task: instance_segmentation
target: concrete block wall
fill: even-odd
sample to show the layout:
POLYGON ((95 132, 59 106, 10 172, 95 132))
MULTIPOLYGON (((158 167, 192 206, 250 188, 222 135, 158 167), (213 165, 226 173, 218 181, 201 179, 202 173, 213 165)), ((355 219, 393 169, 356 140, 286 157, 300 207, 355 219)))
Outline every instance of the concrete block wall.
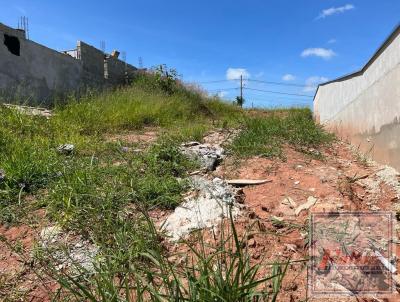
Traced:
POLYGON ((5 27, 0 28, 0 96, 6 101, 14 101, 20 103, 49 105, 57 94, 61 94, 76 90, 81 86, 80 77, 82 70, 82 66, 81 62, 67 55, 60 53, 29 40, 25 39, 24 35, 12 35, 16 32, 6 31, 1 31, 5 27), (5 35, 13 38, 17 44, 13 46, 17 48, 19 53, 13 53, 13 49, 5 44, 5 35))
POLYGON ((0 23, 0 102, 17 103, 31 105, 51 106, 56 98, 65 99, 65 95, 78 94, 87 89, 102 89, 125 84, 127 77, 133 78, 137 72, 137 68, 112 57, 106 59, 106 55, 100 50, 82 41, 78 41, 77 49, 59 52, 34 42, 26 39, 23 31, 8 27, 0 23), (107 79, 105 75, 106 69, 108 73, 107 79))
POLYGON ((109 55, 106 59, 106 63, 107 77, 108 82, 113 85, 119 85, 130 81, 137 75, 138 71, 139 70, 135 67, 122 61, 117 58, 110 56, 109 55))
POLYGON ((24 30, 19 29, 15 29, 7 26, 1 23, 0 24, 0 32, 11 35, 18 37, 20 39, 25 39, 26 35, 24 31, 24 30))
POLYGON ((85 84, 90 85, 101 85, 105 84, 104 70, 104 66, 105 54, 100 50, 82 41, 78 41, 77 48, 77 57, 82 63, 83 70, 82 79, 85 84))
POLYGON ((117 85, 125 82, 126 77, 125 74, 126 66, 125 62, 111 56, 107 57, 106 62, 107 67, 106 68, 108 73, 108 77, 107 78, 109 82, 115 85, 117 85))
POLYGON ((378 162, 391 165, 400 170, 400 25, 395 30, 371 59, 360 71, 319 86, 314 99, 314 112, 316 120, 343 138, 347 139, 355 145, 360 147, 362 151, 367 152, 378 162))

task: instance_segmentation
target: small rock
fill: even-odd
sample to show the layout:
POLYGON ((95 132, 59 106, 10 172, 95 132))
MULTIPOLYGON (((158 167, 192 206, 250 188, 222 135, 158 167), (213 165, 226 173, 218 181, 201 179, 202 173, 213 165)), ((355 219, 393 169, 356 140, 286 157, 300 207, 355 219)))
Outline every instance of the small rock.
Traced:
POLYGON ((121 151, 126 153, 130 151, 130 148, 128 147, 121 147, 121 151))
POLYGON ((310 188, 309 191, 314 192, 315 192, 316 189, 314 188, 310 188))
POLYGON ((51 226, 43 229, 42 230, 40 234, 40 238, 41 238, 44 245, 48 245, 48 244, 56 242, 58 238, 62 231, 61 227, 57 226, 51 226))
POLYGON ((285 244, 285 250, 289 251, 296 252, 297 248, 295 244, 285 244))
POLYGON ((2 169, 0 169, 0 182, 4 180, 6 176, 6 174, 4 170, 2 169))
POLYGON ((261 206, 261 209, 266 212, 269 212, 269 208, 265 206, 261 206))
POLYGON ((171 255, 173 256, 168 257, 168 262, 173 263, 175 263, 177 260, 178 259, 176 255, 171 255))
POLYGON ((300 181, 296 181, 295 180, 294 185, 296 185, 300 184, 300 181))
POLYGON ((253 259, 258 260, 261 256, 261 255, 260 251, 256 251, 252 256, 253 259))
POLYGON ((295 201, 290 197, 287 197, 281 201, 282 204, 287 205, 292 209, 296 207, 297 205, 295 201))
POLYGON ((374 205, 373 205, 370 207, 371 211, 379 211, 380 209, 378 206, 374 205))
POLYGON ((286 291, 296 291, 298 288, 297 284, 293 283, 291 283, 287 285, 284 287, 285 292, 286 291))
POLYGON ((248 242, 248 246, 253 248, 256 247, 256 242, 254 238, 251 238, 248 242))
POLYGON ((343 209, 344 207, 345 206, 341 203, 340 203, 338 204, 337 205, 337 209, 343 209))
POLYGON ((301 211, 306 210, 307 210, 314 205, 317 201, 317 199, 315 197, 311 196, 309 198, 308 196, 307 202, 303 204, 296 208, 295 213, 297 215, 299 215, 301 211))
POLYGON ((205 144, 201 144, 197 142, 189 142, 181 145, 180 149, 183 154, 187 156, 193 160, 197 160, 202 168, 209 171, 214 171, 224 156, 224 149, 218 145, 205 144))
POLYGON ((57 148, 58 152, 62 153, 63 154, 70 154, 74 151, 75 147, 73 144, 63 144, 61 145, 57 148))
POLYGON ((251 219, 256 219, 257 217, 257 216, 255 212, 251 211, 251 213, 250 211, 248 217, 251 219))

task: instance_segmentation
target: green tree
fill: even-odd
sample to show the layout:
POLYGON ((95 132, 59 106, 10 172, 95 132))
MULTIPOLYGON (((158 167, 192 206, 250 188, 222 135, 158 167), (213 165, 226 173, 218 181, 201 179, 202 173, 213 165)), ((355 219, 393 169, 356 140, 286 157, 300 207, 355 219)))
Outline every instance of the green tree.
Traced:
POLYGON ((245 101, 245 99, 243 97, 239 96, 237 96, 236 99, 236 104, 241 107, 243 107, 243 105, 245 101))

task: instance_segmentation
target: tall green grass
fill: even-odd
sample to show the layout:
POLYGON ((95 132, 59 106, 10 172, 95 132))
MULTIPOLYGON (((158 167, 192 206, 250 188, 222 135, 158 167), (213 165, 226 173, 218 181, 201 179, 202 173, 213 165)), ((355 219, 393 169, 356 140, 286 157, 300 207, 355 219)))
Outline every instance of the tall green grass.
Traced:
MULTIPOLYGON (((247 249, 242 247, 246 245, 246 234, 239 237, 234 222, 231 216, 229 229, 224 229, 223 222, 220 226, 219 236, 213 242, 208 242, 201 231, 197 232, 190 241, 183 241, 183 248, 188 248, 188 253, 172 255, 158 245, 149 245, 146 251, 140 253, 142 262, 132 261, 129 257, 132 248, 127 247, 125 253, 113 251, 109 254, 105 254, 95 266, 95 272, 90 272, 76 264, 76 270, 79 274, 55 270, 50 266, 52 272, 51 276, 57 280, 61 286, 59 296, 71 301, 88 301, 99 302, 118 301, 122 302, 135 301, 179 301, 220 302, 241 301, 245 302, 262 301, 276 301, 281 290, 281 285, 290 261, 285 263, 271 263, 264 266, 269 268, 262 273, 259 265, 250 263, 251 257, 247 249), (183 262, 176 261, 184 255, 183 262)), ((143 212, 147 225, 148 234, 156 242, 159 237, 158 232, 148 215, 143 212)), ((122 246, 126 246, 126 242, 130 242, 131 235, 126 232, 117 234, 122 246)))
MULTIPOLYGON (((208 129, 218 126, 237 125, 243 114, 241 110, 217 99, 207 97, 198 92, 190 90, 180 84, 176 84, 171 91, 166 92, 163 85, 157 82, 153 75, 144 75, 137 78, 131 86, 99 94, 89 94, 79 99, 71 99, 65 104, 55 106, 51 119, 38 116, 29 116, 11 108, 0 107, 0 169, 4 170, 6 176, 4 180, 0 180, 0 220, 11 222, 16 219, 19 206, 26 195, 37 194, 38 190, 45 189, 53 195, 54 188, 62 189, 65 182, 71 182, 71 187, 77 188, 74 178, 79 180, 84 188, 91 180, 101 182, 106 174, 112 179, 111 168, 108 174, 101 170, 95 161, 88 165, 92 158, 107 162, 105 166, 110 166, 110 157, 120 156, 116 146, 113 150, 104 140, 104 135, 139 129, 147 126, 160 127, 163 137, 168 137, 176 143, 190 139, 200 139, 208 129), (75 151, 72 159, 57 152, 57 146, 65 143, 75 144, 75 151)), ((151 171, 140 177, 134 172, 134 184, 138 189, 133 193, 139 200, 147 200, 149 204, 173 205, 178 203, 178 196, 182 186, 177 184, 173 174, 167 175, 172 170, 168 167, 165 174, 161 176, 151 171)), ((147 164, 155 166, 150 154, 147 159, 141 159, 147 164)), ((64 196, 60 199, 69 203, 74 199, 64 196)), ((130 168, 133 170, 142 164, 137 162, 130 168)))
POLYGON ((49 220, 99 246, 100 258, 94 275, 84 272, 78 277, 53 271, 61 285, 77 300, 106 301, 246 301, 275 301, 285 270, 284 266, 275 265, 271 274, 262 278, 257 277, 260 267, 251 264, 248 252, 242 250, 243 240, 239 240, 233 222, 229 234, 222 234, 219 241, 210 249, 201 236, 198 249, 187 241, 193 257, 180 266, 171 263, 152 222, 146 214, 149 209, 174 209, 181 201, 182 195, 188 188, 185 179, 191 171, 197 169, 197 165, 179 152, 179 142, 192 139, 199 140, 213 127, 228 127, 243 128, 242 132, 233 142, 231 150, 240 156, 281 154, 283 144, 288 143, 299 149, 317 147, 333 139, 312 121, 310 110, 291 110, 261 117, 248 116, 239 108, 188 89, 176 82, 164 84, 159 78, 150 75, 137 78, 131 86, 105 93, 85 96, 55 107, 51 118, 25 115, 15 110, 0 106, 0 167, 5 173, 5 178, 0 180, 0 223, 18 223, 36 209, 45 208, 49 220), (120 143, 108 142, 105 137, 112 134, 141 129, 148 126, 160 129, 160 137, 156 143, 139 153, 122 151, 120 143), (56 148, 63 143, 75 144, 73 154, 60 154, 56 148))
POLYGON ((263 116, 253 117, 249 117, 245 120, 244 129, 237 138, 236 137, 231 146, 231 150, 238 156, 245 157, 259 155, 270 157, 282 155, 282 145, 288 144, 303 152, 308 152, 310 148, 317 148, 322 145, 330 143, 334 138, 332 134, 326 132, 321 126, 316 124, 313 119, 312 112, 308 109, 304 108, 302 109, 289 109, 283 112, 280 110, 272 110, 263 116))

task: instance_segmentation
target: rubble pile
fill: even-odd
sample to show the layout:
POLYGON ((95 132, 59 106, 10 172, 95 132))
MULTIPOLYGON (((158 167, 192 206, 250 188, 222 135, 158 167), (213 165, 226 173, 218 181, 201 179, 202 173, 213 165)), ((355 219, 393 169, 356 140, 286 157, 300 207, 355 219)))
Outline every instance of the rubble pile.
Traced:
POLYGON ((215 178, 211 180, 198 176, 193 176, 191 180, 193 190, 191 195, 185 198, 185 200, 166 220, 162 228, 172 240, 177 240, 187 235, 194 230, 198 229, 209 228, 216 226, 225 218, 230 216, 229 211, 231 211, 233 219, 241 213, 242 205, 236 201, 236 197, 238 190, 228 184, 220 178, 215 178))
POLYGON ((57 270, 61 270, 70 268, 74 269, 79 268, 83 269, 88 272, 93 273, 95 269, 94 267, 94 263, 99 251, 97 246, 77 236, 63 232, 60 226, 50 226, 42 229, 40 236, 40 242, 41 246, 45 252, 48 252, 51 257, 50 261, 54 262, 57 270))

